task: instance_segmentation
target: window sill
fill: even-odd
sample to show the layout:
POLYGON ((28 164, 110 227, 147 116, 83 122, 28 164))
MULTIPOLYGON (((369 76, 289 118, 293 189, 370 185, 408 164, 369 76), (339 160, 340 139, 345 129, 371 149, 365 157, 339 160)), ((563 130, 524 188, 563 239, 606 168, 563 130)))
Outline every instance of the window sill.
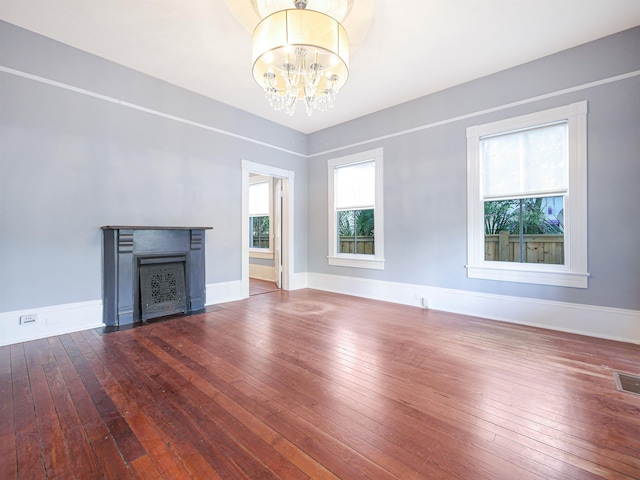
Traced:
POLYGON ((521 264, 515 265, 505 265, 500 262, 495 266, 466 266, 468 278, 503 281, 568 287, 577 288, 588 288, 588 281, 589 273, 585 272, 573 272, 567 271, 551 270, 553 267, 531 264, 530 268, 523 268, 521 264))
POLYGON ((343 266, 355 268, 359 268, 380 270, 384 270, 384 259, 376 259, 369 255, 351 255, 347 256, 328 256, 328 264, 334 266, 343 266))

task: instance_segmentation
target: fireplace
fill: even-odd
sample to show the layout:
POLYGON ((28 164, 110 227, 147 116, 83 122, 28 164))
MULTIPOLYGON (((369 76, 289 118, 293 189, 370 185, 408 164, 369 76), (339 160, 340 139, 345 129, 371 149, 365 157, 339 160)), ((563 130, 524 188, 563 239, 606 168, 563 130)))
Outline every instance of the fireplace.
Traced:
POLYGON ((104 247, 103 258, 103 321, 109 328, 133 324, 168 315, 197 313, 203 311, 205 306, 205 263, 204 232, 211 227, 152 227, 130 226, 102 226, 104 247))

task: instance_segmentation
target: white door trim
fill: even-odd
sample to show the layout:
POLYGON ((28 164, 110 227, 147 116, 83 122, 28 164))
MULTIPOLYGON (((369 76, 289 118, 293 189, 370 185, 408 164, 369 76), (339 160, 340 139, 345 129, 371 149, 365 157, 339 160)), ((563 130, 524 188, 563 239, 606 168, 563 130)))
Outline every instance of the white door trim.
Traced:
POLYGON ((282 204, 283 193, 282 188, 284 180, 280 178, 274 178, 273 184, 274 196, 274 229, 273 236, 274 272, 278 288, 282 289, 282 204))
POLYGON ((294 176, 294 172, 270 166, 242 160, 242 261, 241 286, 242 298, 249 298, 249 237, 248 208, 249 174, 254 173, 271 176, 282 179, 282 285, 282 289, 289 290, 293 276, 294 240, 294 176))

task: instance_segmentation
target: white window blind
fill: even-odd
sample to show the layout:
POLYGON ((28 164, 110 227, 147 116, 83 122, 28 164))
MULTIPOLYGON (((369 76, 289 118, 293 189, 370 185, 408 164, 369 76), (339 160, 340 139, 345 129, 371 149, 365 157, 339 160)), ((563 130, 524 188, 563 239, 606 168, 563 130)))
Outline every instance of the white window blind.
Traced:
POLYGON ((492 136, 482 137, 480 143, 483 179, 483 196, 484 200, 532 197, 566 193, 568 186, 568 122, 561 122, 535 128, 492 136))
POLYGON ((269 204, 269 181, 257 183, 249 185, 249 214, 251 217, 256 216, 268 216, 270 211, 269 204))
POLYGON ((355 164, 340 166, 335 168, 335 208, 341 210, 350 210, 361 209, 365 207, 373 208, 375 204, 375 160, 355 164))

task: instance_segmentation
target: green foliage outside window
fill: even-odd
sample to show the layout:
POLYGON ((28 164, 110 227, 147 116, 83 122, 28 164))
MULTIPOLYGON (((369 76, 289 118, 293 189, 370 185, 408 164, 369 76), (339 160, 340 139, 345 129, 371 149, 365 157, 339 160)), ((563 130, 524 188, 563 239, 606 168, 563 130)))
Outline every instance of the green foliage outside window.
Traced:
POLYGON ((339 242, 338 253, 361 253, 374 254, 374 209, 368 209, 366 210, 352 210, 338 211, 338 226, 339 242))
POLYGON ((547 213, 547 198, 541 198, 532 198, 492 201, 488 201, 484 203, 485 234, 490 235, 505 231, 515 234, 520 234, 520 214, 522 209, 522 220, 523 234, 564 234, 563 209, 555 216, 547 213))
POLYGON ((250 217, 250 248, 269 248, 269 216, 256 216, 254 217, 250 217))
POLYGON ((373 236, 374 232, 374 209, 370 209, 366 210, 358 210, 338 211, 338 228, 340 236, 373 236))

